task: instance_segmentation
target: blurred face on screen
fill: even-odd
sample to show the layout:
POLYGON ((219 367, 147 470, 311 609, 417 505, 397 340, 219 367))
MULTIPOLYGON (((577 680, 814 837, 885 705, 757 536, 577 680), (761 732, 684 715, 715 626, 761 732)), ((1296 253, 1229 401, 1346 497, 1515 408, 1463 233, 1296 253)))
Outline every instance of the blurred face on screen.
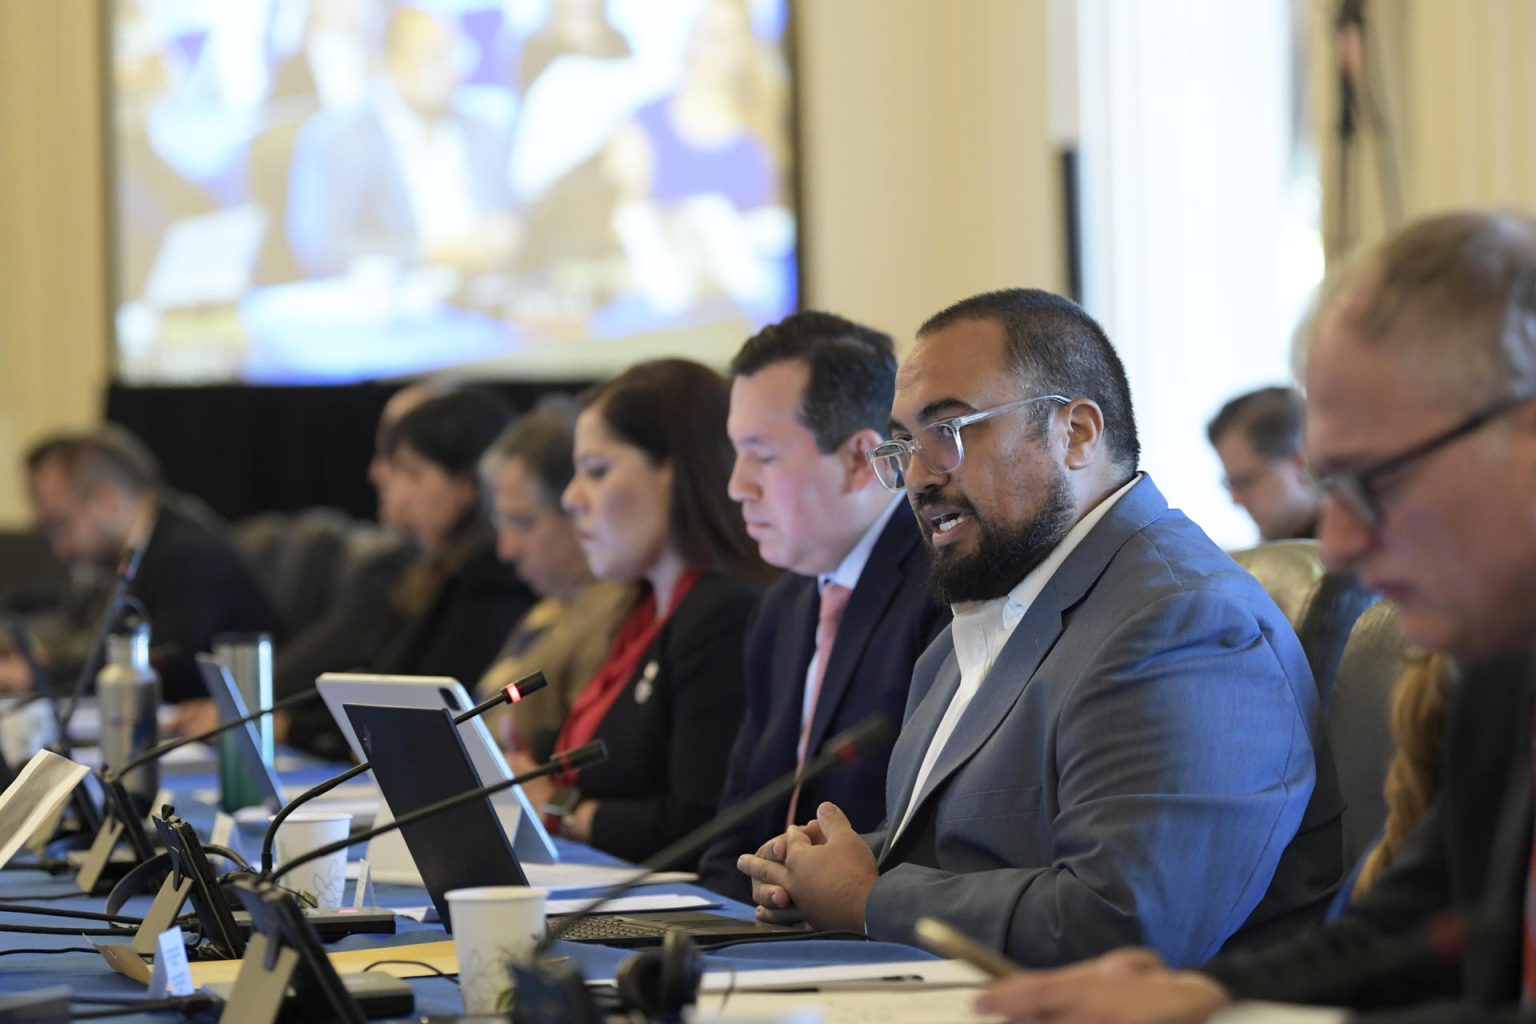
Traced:
POLYGON ((399 517, 399 523, 428 553, 441 549, 479 498, 473 479, 451 473, 404 442, 396 445, 391 457, 388 490, 393 514, 399 517))
POLYGON ((498 558, 513 565, 524 582, 541 597, 568 599, 591 578, 586 557, 571 521, 562 510, 545 500, 543 485, 520 458, 506 458, 496 470, 492 481, 498 558))
POLYGON ((65 562, 92 562, 109 564, 118 557, 126 537, 126 532, 115 528, 110 506, 116 501, 125 500, 110 484, 100 484, 93 495, 81 491, 56 462, 45 461, 29 477, 29 487, 36 529, 43 535, 56 557, 65 562))
POLYGON ((563 495, 562 505, 569 514, 594 576, 607 580, 633 582, 644 578, 661 560, 670 545, 669 529, 672 483, 671 464, 656 465, 644 451, 615 436, 606 426, 599 407, 590 407, 581 413, 576 423, 574 451, 575 476, 563 495))
POLYGON ((880 440, 871 430, 852 436, 833 453, 823 453, 799 416, 810 371, 804 360, 782 361, 733 380, 727 430, 737 455, 727 489, 732 499, 740 504, 748 533, 756 543, 765 562, 806 576, 834 571, 864 529, 857 516, 839 514, 849 494, 873 483, 863 451, 880 440))
POLYGON ((390 28, 387 45, 386 67, 396 90, 404 102, 423 118, 432 119, 447 113, 451 108, 453 96, 461 81, 459 39, 450 26, 425 12, 407 9, 399 12, 390 28))
POLYGON ((714 0, 699 13, 690 42, 688 60, 690 72, 700 79, 721 87, 728 87, 737 75, 750 65, 754 41, 750 20, 745 6, 737 0, 714 0))

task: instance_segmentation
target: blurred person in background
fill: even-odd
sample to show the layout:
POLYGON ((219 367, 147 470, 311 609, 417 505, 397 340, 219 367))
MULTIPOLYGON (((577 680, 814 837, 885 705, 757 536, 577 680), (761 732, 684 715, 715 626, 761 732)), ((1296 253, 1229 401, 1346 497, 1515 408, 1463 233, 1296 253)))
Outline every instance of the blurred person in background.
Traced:
MULTIPOLYGON (((145 608, 151 629, 151 662, 161 676, 163 697, 169 704, 207 695, 194 661, 195 654, 211 650, 213 636, 220 633, 273 631, 277 619, 268 599, 211 511, 168 492, 160 479, 157 465, 141 443, 121 428, 109 425, 93 433, 61 436, 34 447, 27 459, 28 483, 35 524, 57 558, 64 562, 97 568, 107 579, 129 548, 143 545, 143 556, 128 592, 145 608)), ((76 659, 85 657, 103 606, 97 601, 79 634, 85 642, 76 659)), ((28 678, 23 689, 37 682, 28 678)), ((14 675, 8 685, 19 685, 14 675)))
POLYGON ((1303 406, 1302 396, 1292 388, 1270 387, 1238 396, 1226 403, 1208 425, 1208 438, 1223 465, 1224 483, 1234 503, 1243 508, 1256 523, 1263 541, 1315 537, 1322 499, 1307 475, 1305 457, 1302 450, 1303 406))
POLYGON ((539 763, 549 757, 575 697, 601 666, 617 626, 636 601, 635 584, 595 580, 571 520, 559 502, 574 474, 572 458, 575 405, 567 400, 548 401, 517 420, 493 445, 481 462, 482 477, 493 506, 498 556, 513 567, 539 600, 518 623, 479 686, 482 697, 534 671, 542 671, 550 687, 539 699, 494 710, 488 720, 503 746, 539 763))

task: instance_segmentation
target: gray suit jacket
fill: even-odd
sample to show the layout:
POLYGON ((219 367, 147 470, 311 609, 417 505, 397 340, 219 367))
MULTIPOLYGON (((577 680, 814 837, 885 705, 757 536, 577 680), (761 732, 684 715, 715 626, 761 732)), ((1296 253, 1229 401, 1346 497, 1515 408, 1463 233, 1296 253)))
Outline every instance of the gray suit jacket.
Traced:
MULTIPOLYGON (((1204 961, 1235 936, 1263 941, 1317 918, 1340 874, 1339 808, 1315 687, 1295 633, 1262 588, 1143 479, 1113 507, 1063 563, 1018 625, 957 727, 922 790, 912 819, 894 842, 885 831, 864 837, 877 852, 881 876, 866 902, 867 930, 878 939, 906 940, 917 917, 935 915, 1029 966, 1067 963, 1128 944, 1148 944, 1177 966, 1204 961)), ((916 664, 905 721, 887 775, 888 828, 902 819, 925 751, 960 681, 951 632, 946 629, 916 664)))

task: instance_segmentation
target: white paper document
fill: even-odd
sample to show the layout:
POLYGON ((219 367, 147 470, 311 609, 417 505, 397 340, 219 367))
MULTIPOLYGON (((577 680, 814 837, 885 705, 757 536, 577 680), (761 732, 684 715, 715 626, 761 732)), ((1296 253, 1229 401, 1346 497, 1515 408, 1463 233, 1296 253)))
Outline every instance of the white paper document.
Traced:
MULTIPOLYGON (((553 864, 522 864, 530 885, 554 892, 610 886, 629 879, 636 869, 624 866, 583 864, 562 862, 553 864)), ((689 872, 657 872, 646 877, 645 884, 651 884, 696 881, 697 875, 689 872)))
POLYGON ((33 756, 11 784, 0 795, 0 865, 7 863, 30 837, 40 828, 52 822, 75 788, 89 772, 86 767, 43 749, 33 756))
MULTIPOLYGON (((703 909, 720 906, 719 902, 695 895, 673 895, 663 894, 621 897, 603 905, 598 912, 603 914, 703 909)), ((439 920, 434 906, 423 906, 392 908, 395 915, 421 923, 431 923, 439 920)), ((546 912, 548 916, 574 913, 580 911, 590 903, 590 899, 559 899, 547 901, 546 912)))

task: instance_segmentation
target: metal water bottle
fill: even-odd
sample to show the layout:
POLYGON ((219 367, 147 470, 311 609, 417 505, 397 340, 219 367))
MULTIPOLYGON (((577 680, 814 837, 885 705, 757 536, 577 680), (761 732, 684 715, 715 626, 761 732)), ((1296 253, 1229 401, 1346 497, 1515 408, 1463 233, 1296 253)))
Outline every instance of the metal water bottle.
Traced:
MULTIPOLYGON (((100 717, 100 743, 103 765, 115 769, 150 749, 158 740, 157 713, 161 698, 161 680, 149 663, 150 625, 144 618, 131 613, 123 618, 108 638, 104 665, 97 674, 95 684, 100 717)), ((128 791, 147 807, 153 800, 158 788, 158 763, 152 762, 132 771, 123 781, 128 791)))

